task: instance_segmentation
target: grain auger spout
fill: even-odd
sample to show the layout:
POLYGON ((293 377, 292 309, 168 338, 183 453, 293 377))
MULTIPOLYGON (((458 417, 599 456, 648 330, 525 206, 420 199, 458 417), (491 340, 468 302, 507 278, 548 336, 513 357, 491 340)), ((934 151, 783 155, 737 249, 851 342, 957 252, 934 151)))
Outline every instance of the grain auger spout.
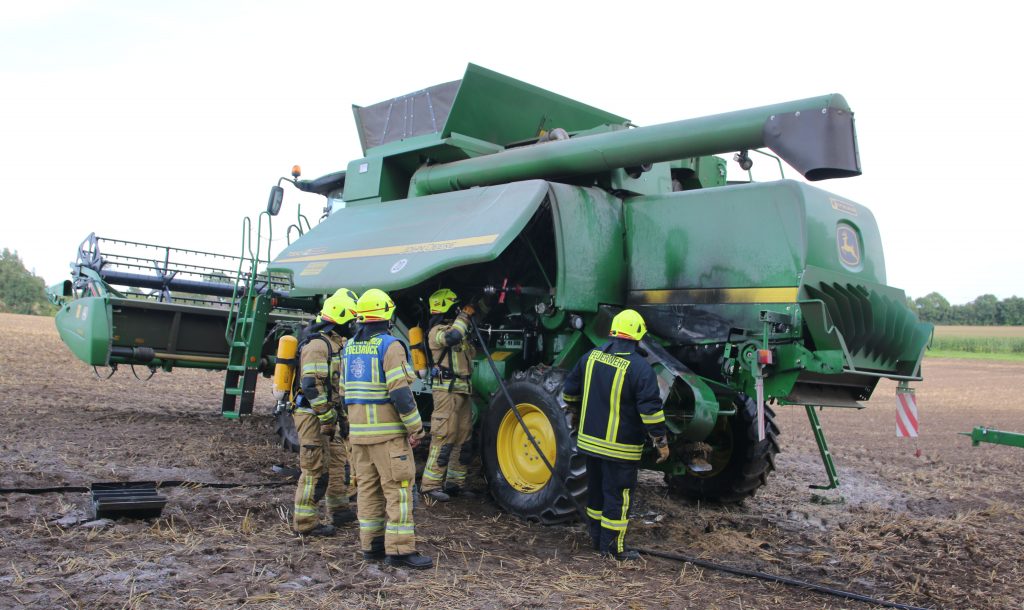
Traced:
POLYGON ((840 94, 824 96, 646 127, 617 129, 609 132, 550 140, 459 161, 422 167, 412 177, 413 190, 418 196, 527 179, 559 180, 627 168, 648 168, 655 163, 768 147, 810 181, 861 175, 852 110, 840 94))

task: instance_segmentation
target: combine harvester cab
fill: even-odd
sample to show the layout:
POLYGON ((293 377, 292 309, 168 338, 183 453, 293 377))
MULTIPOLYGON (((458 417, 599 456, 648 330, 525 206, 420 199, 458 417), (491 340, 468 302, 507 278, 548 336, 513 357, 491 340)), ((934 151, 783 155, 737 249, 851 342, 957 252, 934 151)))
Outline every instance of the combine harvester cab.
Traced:
POLYGON ((920 363, 932 330, 907 307, 904 292, 886 285, 881 239, 870 210, 799 181, 727 184, 722 153, 733 153, 749 168, 749 151, 767 147, 811 181, 860 175, 852 112, 839 94, 637 129, 623 118, 471 65, 463 79, 355 110, 365 157, 351 162, 343 175, 333 173, 332 214, 270 263, 272 272, 291 275, 298 295, 327 294, 341 284, 359 291, 374 287, 389 291, 398 303, 399 331, 427 326, 426 295, 443 286, 486 306, 476 322, 524 420, 555 468, 554 480, 514 418, 489 364, 478 361, 473 377, 483 465, 492 495, 510 512, 535 521, 556 522, 574 515, 572 496, 583 494, 585 470, 574 448, 574 418, 558 400, 562 378, 584 352, 605 340, 612 315, 629 305, 643 312, 651 331, 644 348, 660 376, 674 458, 660 466, 646 453, 644 466, 664 471, 670 484, 690 497, 730 502, 744 499, 765 483, 778 448, 771 404, 805 405, 825 460, 831 488, 839 484, 813 406, 859 407, 883 376, 905 382, 920 379, 920 363))

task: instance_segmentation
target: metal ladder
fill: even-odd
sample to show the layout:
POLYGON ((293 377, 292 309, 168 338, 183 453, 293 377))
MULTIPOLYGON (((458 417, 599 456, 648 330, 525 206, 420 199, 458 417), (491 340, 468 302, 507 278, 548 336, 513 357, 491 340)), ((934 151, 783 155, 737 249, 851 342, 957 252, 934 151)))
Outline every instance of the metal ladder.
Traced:
POLYGON ((228 362, 222 399, 221 412, 223 417, 235 419, 252 413, 257 379, 260 368, 264 341, 270 312, 273 307, 272 296, 266 292, 261 295, 257 289, 260 263, 269 263, 272 238, 272 228, 270 216, 264 211, 258 219, 255 250, 253 246, 252 225, 250 217, 243 218, 242 249, 227 323, 225 329, 225 336, 229 349, 228 362), (261 257, 261 242, 264 215, 267 217, 268 238, 266 260, 261 257))

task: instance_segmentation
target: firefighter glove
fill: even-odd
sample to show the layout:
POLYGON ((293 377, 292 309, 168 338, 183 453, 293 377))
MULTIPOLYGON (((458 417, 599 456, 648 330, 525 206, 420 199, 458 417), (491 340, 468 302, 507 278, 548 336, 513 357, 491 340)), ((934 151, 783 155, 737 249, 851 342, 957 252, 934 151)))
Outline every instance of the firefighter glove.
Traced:
POLYGON ((336 431, 335 423, 329 424, 320 424, 320 430, 321 434, 333 438, 336 431))
POLYGON ((666 437, 662 436, 660 437, 653 438, 654 445, 658 452, 658 458, 656 459, 656 463, 664 463, 669 457, 670 451, 666 437))
POLYGON ((317 413, 317 417, 318 417, 322 425, 329 425, 333 426, 337 419, 337 411, 333 408, 331 408, 326 411, 322 413, 317 413))

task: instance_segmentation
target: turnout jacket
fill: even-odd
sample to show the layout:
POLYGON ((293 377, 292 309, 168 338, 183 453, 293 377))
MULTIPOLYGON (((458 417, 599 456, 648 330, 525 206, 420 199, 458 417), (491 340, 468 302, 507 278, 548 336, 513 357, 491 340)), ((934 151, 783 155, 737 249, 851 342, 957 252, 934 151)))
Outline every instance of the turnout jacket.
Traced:
POLYGON ((431 351, 433 361, 442 374, 434 380, 434 391, 449 391, 462 394, 472 394, 470 379, 472 372, 472 361, 475 351, 468 339, 469 316, 464 312, 460 312, 454 321, 444 320, 430 328, 428 335, 428 346, 431 351))
POLYGON ((422 421, 410 388, 410 382, 415 379, 405 346, 388 332, 385 324, 377 329, 365 324, 354 337, 346 343, 343 353, 341 390, 348 413, 350 428, 349 442, 354 445, 375 444, 422 430, 422 421))
POLYGON ((629 462, 640 461, 646 436, 658 437, 666 435, 665 419, 656 376, 651 366, 636 351, 636 342, 617 339, 600 348, 596 348, 584 355, 566 379, 563 388, 563 399, 569 404, 579 408, 579 428, 577 443, 580 452, 601 458, 629 462))
POLYGON ((301 396, 296 401, 296 411, 315 414, 325 423, 333 422, 336 416, 331 410, 341 407, 341 393, 339 388, 342 351, 346 341, 344 337, 332 332, 322 332, 305 338, 300 350, 300 384, 301 396))

